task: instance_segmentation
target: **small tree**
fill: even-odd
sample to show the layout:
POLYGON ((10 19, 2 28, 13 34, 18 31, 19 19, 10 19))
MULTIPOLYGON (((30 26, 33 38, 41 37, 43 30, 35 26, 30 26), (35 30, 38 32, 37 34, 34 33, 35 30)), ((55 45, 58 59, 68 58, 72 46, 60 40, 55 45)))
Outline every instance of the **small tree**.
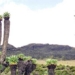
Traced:
POLYGON ((10 14, 7 12, 6 11, 3 15, 4 21, 4 33, 3 42, 2 49, 2 53, 0 61, 2 64, 6 56, 7 48, 9 36, 10 26, 10 22, 9 17, 10 19, 10 14))

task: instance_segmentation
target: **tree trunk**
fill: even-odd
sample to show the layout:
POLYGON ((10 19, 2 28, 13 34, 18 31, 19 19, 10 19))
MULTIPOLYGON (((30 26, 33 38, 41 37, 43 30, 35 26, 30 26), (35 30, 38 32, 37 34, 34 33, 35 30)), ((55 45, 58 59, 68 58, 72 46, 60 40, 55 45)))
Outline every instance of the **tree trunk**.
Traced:
POLYGON ((32 70, 33 72, 36 68, 36 64, 32 64, 32 70))
POLYGON ((52 64, 47 66, 48 70, 48 75, 55 75, 54 69, 55 71, 56 65, 54 64, 52 64))
POLYGON ((25 71, 24 75, 30 75, 32 71, 32 61, 30 60, 28 60, 27 63, 25 70, 25 71))
POLYGON ((25 71, 26 63, 23 63, 25 62, 21 59, 20 58, 17 65, 18 69, 18 75, 23 75, 23 74, 25 71))
POLYGON ((2 53, 0 62, 3 63, 4 60, 6 56, 7 48, 9 36, 10 26, 10 21, 8 20, 4 20, 4 35, 2 48, 2 53))
POLYGON ((2 34, 2 22, 0 20, 0 44, 1 46, 1 42, 2 34))
POLYGON ((11 75, 16 75, 16 73, 17 65, 10 65, 11 75))
POLYGON ((54 69, 48 69, 48 75, 55 75, 54 69))

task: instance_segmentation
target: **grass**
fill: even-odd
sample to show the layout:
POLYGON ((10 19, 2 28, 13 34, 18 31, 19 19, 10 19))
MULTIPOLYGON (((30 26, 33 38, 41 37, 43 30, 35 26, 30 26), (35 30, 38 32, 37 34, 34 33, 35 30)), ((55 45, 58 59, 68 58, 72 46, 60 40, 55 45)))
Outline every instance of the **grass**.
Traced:
MULTIPOLYGON (((60 64, 64 65, 75 66, 75 60, 61 60, 57 62, 57 65, 61 65, 60 64)), ((37 63, 40 64, 46 64, 45 60, 38 60, 37 63)))

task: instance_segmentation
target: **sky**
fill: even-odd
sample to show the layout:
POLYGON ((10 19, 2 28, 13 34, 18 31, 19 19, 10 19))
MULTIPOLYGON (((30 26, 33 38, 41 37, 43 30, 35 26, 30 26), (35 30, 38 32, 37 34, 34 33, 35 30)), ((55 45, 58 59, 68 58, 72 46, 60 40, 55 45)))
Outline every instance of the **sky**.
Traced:
POLYGON ((15 47, 19 47, 32 43, 37 43, 48 44, 52 44, 67 45, 75 47, 75 16, 74 18, 75 12, 75 0, 0 0, 0 14, 2 14, 7 11, 10 13, 10 23, 11 21, 10 32, 9 43, 15 46, 15 47))

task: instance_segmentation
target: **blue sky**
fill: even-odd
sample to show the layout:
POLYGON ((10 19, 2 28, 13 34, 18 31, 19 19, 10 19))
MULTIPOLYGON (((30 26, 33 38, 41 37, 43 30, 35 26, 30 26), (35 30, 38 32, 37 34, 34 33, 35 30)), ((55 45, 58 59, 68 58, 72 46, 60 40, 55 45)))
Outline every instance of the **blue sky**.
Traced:
POLYGON ((0 4, 2 6, 6 4, 6 3, 15 2, 17 4, 22 4, 27 5, 30 9, 35 10, 47 8, 51 8, 54 7, 59 3, 63 2, 63 0, 3 0, 2 4, 0 4))
POLYGON ((74 46, 75 48, 75 16, 74 18, 75 12, 75 0, 0 0, 0 14, 2 14, 7 11, 11 14, 10 19, 11 22, 10 31, 9 43, 17 47, 18 47, 32 43, 41 43, 46 44, 44 43, 54 44, 58 44, 74 46))
POLYGON ((13 0, 17 3, 22 3, 26 5, 30 8, 34 10, 41 9, 54 7, 55 6, 59 3, 63 1, 64 0, 13 0))

